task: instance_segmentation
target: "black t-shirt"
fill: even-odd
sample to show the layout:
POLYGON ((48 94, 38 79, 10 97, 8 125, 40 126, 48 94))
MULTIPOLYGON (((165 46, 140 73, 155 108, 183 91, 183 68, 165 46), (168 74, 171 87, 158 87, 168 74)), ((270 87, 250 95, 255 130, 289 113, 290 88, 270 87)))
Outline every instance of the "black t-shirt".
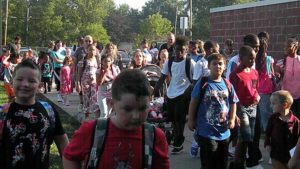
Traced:
POLYGON ((11 104, 5 120, 3 132, 3 140, 1 156, 4 158, 1 161, 5 164, 1 164, 1 168, 10 169, 22 169, 26 168, 35 169, 49 169, 49 150, 55 136, 63 135, 65 133, 61 124, 60 118, 52 105, 52 107, 55 113, 55 122, 50 120, 47 112, 41 103, 37 102, 33 105, 21 105, 14 102, 11 104))

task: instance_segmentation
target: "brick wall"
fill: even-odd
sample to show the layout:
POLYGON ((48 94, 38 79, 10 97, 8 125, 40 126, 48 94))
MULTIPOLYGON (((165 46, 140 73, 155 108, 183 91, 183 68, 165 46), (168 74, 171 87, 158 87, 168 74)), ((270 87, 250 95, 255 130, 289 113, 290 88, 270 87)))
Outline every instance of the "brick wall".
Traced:
POLYGON ((300 39, 300 1, 286 0, 267 0, 258 2, 241 5, 237 5, 226 7, 219 8, 215 8, 211 9, 210 19, 211 23, 210 34, 211 40, 218 42, 222 47, 224 42, 227 38, 231 38, 235 43, 235 48, 238 49, 242 45, 242 41, 244 36, 249 33, 257 34, 262 31, 266 31, 270 34, 270 38, 268 51, 271 55, 277 59, 283 57, 283 53, 284 43, 288 37, 292 36, 296 36, 300 39))

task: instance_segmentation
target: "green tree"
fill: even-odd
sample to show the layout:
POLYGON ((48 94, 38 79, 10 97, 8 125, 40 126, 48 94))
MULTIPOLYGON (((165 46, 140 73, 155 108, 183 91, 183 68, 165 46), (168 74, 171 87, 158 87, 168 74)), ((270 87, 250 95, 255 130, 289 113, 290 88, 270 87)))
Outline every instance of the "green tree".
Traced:
POLYGON ((176 25, 177 30, 179 26, 179 17, 176 17, 182 15, 184 11, 184 2, 186 1, 180 0, 151 0, 147 2, 146 2, 142 9, 141 16, 144 19, 151 15, 158 13, 164 18, 168 19, 174 27, 175 29, 175 23, 176 25))
POLYGON ((108 34, 111 38, 111 41, 117 44, 120 42, 131 42, 133 41, 133 37, 136 35, 137 31, 137 25, 139 18, 139 13, 133 9, 130 9, 128 5, 127 4, 123 4, 118 8, 110 11, 109 15, 105 18, 104 25, 107 30, 108 34))
POLYGON ((172 22, 165 18, 164 18, 158 13, 151 15, 147 18, 143 20, 142 21, 139 26, 139 37, 144 37, 142 38, 137 38, 135 42, 135 44, 139 44, 141 39, 145 38, 151 41, 158 39, 160 39, 165 36, 174 29, 171 23, 172 22))
POLYGON ((9 39, 13 39, 14 36, 19 35, 24 39, 25 39, 27 33, 30 46, 36 45, 39 46, 44 46, 48 40, 60 39, 69 44, 75 42, 77 37, 81 35, 82 36, 88 34, 92 35, 99 41, 104 43, 108 42, 110 38, 107 33, 103 25, 104 18, 108 15, 108 11, 115 8, 114 0, 9 0, 9 16, 13 16, 14 19, 10 19, 8 26, 9 39), (26 32, 26 28, 27 22, 26 23, 27 16, 26 16, 28 6, 29 8, 28 32, 26 32))

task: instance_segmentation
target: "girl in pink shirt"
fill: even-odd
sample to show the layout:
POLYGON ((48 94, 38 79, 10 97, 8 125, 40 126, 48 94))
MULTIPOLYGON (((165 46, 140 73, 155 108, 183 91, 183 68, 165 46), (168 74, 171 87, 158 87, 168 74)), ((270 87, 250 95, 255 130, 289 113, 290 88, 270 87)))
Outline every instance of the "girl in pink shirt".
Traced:
POLYGON ((262 125, 264 132, 266 129, 267 123, 269 118, 272 113, 272 111, 270 107, 270 97, 274 89, 272 79, 273 74, 274 76, 274 70, 273 66, 274 60, 272 57, 267 55, 267 49, 268 45, 267 40, 266 38, 260 38, 260 44, 259 51, 258 51, 255 63, 256 63, 255 67, 258 72, 259 76, 259 84, 258 91, 261 98, 260 103, 259 101, 258 107, 260 111, 260 124, 262 125))
POLYGON ((283 68, 282 89, 284 90, 288 90, 291 94, 293 97, 294 101, 292 105, 291 109, 295 115, 299 118, 300 116, 300 74, 299 76, 300 70, 300 57, 298 54, 297 56, 297 51, 299 48, 299 43, 297 39, 295 38, 289 38, 286 43, 286 45, 284 49, 287 56, 284 60, 283 63, 283 68))

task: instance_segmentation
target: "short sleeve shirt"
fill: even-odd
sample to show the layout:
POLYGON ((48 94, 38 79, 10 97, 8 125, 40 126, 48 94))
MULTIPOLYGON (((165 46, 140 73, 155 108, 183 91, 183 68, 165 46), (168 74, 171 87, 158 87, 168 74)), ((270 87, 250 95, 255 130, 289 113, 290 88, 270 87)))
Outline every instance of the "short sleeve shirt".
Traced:
MULTIPOLYGON (((227 126, 228 126, 229 113, 230 109, 230 105, 238 102, 239 101, 236 94, 233 86, 231 86, 231 91, 230 93, 223 78, 220 82, 211 81, 213 80, 208 79, 208 81, 203 98, 201 101, 197 114, 197 126, 196 130, 198 135, 211 139, 216 140, 224 140, 230 137, 230 131, 227 126)), ((192 94, 192 98, 199 100, 201 91, 200 89, 201 81, 200 79, 196 84, 193 90, 192 94)))
MULTIPOLYGON (((173 61, 171 68, 172 75, 171 78, 170 83, 167 90, 167 97, 171 99, 176 97, 182 95, 187 88, 188 88, 191 83, 187 76, 186 75, 185 67, 186 61, 186 59, 185 59, 180 62, 175 62, 173 61)), ((165 75, 169 75, 168 60, 163 64, 163 67, 161 73, 165 75)), ((195 62, 191 59, 190 72, 190 77, 193 77, 193 74, 195 62)))
POLYGON ((22 169, 26 168, 35 169, 49 169, 49 152, 50 146, 54 140, 54 136, 62 135, 65 133, 61 124, 58 114, 55 111, 55 125, 51 125, 51 123, 47 112, 41 103, 37 102, 32 105, 21 105, 14 102, 11 104, 5 120, 3 132, 3 143, 1 155, 3 158, 4 165, 1 164, 1 168, 10 169, 22 169))

